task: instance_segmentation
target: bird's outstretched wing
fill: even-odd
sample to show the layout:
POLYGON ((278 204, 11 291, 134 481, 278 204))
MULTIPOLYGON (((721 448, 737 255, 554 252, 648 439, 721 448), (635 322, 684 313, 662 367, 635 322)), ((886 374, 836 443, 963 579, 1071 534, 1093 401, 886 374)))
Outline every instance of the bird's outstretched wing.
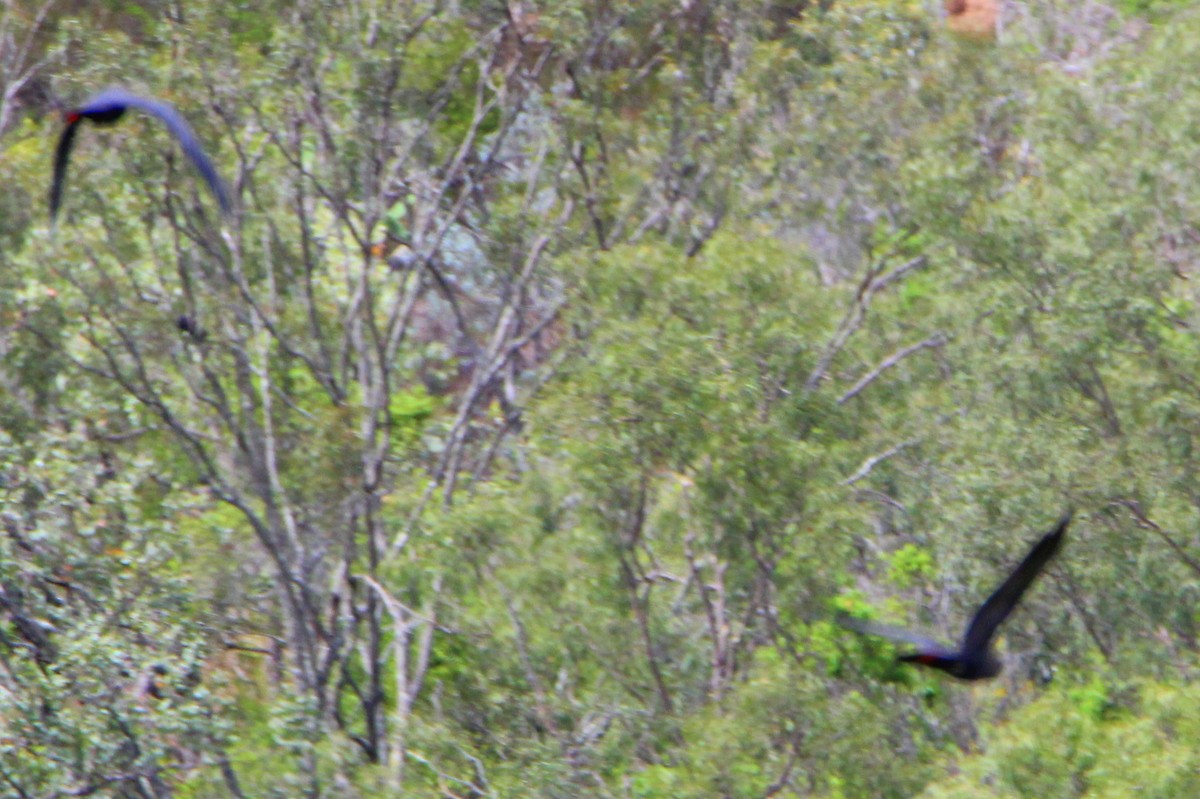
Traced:
POLYGON ((61 204, 63 187, 70 153, 80 120, 79 118, 74 118, 68 122, 61 135, 55 153, 54 170, 49 202, 51 221, 55 219, 61 204))
POLYGON ((1059 521, 1054 529, 1041 538, 1007 579, 983 604, 972 620, 964 636, 963 651, 982 651, 987 648, 996 630, 1012 611, 1023 594, 1048 562, 1060 549, 1073 514, 1069 510, 1059 521))
POLYGON ((919 648, 922 653, 938 656, 953 656, 954 650, 944 644, 924 635, 901 628, 868 620, 856 618, 842 614, 837 617, 837 623, 846 628, 864 634, 879 636, 898 642, 910 644, 919 648))
POLYGON ((56 150, 53 182, 51 187, 50 210, 52 221, 56 216, 61 203, 68 161, 78 126, 85 117, 100 122, 114 122, 126 108, 135 108, 158 118, 178 141, 181 148, 210 187, 224 214, 229 215, 232 207, 225 188, 213 165, 203 150, 186 120, 168 103, 134 94, 119 88, 112 88, 101 92, 70 113, 56 150))
POLYGON ((109 90, 95 99, 119 96, 128 107, 136 108, 160 119, 179 142, 182 149, 208 184, 217 199, 223 213, 228 215, 231 210, 231 205, 223 184, 213 165, 206 155, 187 122, 171 105, 161 101, 136 95, 120 90, 109 90))

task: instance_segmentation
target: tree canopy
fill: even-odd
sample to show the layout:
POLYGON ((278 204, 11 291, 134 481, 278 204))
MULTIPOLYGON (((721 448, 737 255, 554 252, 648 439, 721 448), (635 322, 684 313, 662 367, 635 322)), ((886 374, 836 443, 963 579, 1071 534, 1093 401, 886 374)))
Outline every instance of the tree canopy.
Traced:
POLYGON ((1200 786, 1195 670, 1200 629, 1200 346, 1194 273, 1200 260, 1200 10, 1163 0, 1007 5, 994 35, 957 36, 942 10, 911 2, 550 1, 9 2, 0 10, 0 795, 22 797, 762 797, 1188 797, 1200 786), (1001 630, 1004 674, 974 687, 897 662, 895 645, 837 624, 844 614, 955 640, 973 611, 1068 507, 1077 514, 1062 550, 1001 630), (50 225, 48 200, 61 114, 109 85, 168 102, 192 128, 234 201, 228 218, 159 120, 131 110, 115 127, 79 126, 58 225, 50 225))

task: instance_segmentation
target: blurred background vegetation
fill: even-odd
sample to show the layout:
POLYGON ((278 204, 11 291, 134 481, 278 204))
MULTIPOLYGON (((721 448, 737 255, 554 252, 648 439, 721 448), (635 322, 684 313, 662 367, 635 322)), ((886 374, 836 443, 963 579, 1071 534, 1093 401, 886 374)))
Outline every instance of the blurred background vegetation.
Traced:
POLYGON ((1200 264, 1200 13, 1183 1, 988 2, 647 0, 4 2, 0 27, 0 795, 19 797, 888 797, 1187 797, 1200 790, 1197 637, 1200 633, 1200 346, 1193 264, 1200 264), (1067 506, 1078 511, 1064 551, 1003 630, 1004 675, 973 687, 894 663, 894 648, 834 625, 841 611, 955 638, 973 609, 1067 506), (46 201, 62 110, 111 84, 171 101, 191 123, 236 197, 237 217, 226 221, 160 124, 133 112, 116 127, 81 129, 58 230, 48 224, 46 201))

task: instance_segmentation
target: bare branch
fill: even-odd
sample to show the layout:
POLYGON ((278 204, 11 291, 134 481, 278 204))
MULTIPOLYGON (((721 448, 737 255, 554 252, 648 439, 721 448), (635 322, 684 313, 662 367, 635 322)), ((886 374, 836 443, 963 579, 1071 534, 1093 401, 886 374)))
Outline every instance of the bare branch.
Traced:
POLYGON ((813 390, 824 379, 833 361, 860 327, 865 319, 873 297, 877 292, 896 282, 909 273, 925 265, 927 261, 926 256, 918 256, 886 273, 882 273, 882 266, 869 266, 860 284, 851 303, 831 340, 814 368, 805 382, 805 390, 813 390))
POLYGON ((853 474, 843 481, 842 485, 852 485, 869 475, 875 466, 881 462, 918 443, 920 439, 912 439, 893 446, 881 453, 867 458, 853 474))
POLYGON ((837 400, 838 405, 844 404, 856 396, 885 372, 896 365, 905 358, 923 349, 936 348, 942 347, 946 342, 945 338, 940 332, 928 339, 892 353, 888 356, 877 366, 865 375, 848 391, 837 400))
POLYGON ((1158 524, 1146 516, 1138 500, 1126 498, 1114 500, 1111 504, 1127 509, 1141 528, 1153 531, 1166 543, 1185 565, 1198 574, 1200 574, 1200 562, 1191 557, 1173 537, 1158 524))

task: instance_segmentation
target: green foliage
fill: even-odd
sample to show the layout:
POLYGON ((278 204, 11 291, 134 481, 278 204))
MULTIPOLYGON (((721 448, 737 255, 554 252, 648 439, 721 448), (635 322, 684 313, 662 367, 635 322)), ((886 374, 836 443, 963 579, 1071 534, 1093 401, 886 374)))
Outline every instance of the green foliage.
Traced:
POLYGON ((934 573, 934 560, 929 552, 912 544, 906 544, 892 554, 889 572, 889 579, 901 589, 911 586, 914 582, 926 579, 934 573))
POLYGON ((1095 661, 1096 674, 1086 681, 1070 687, 1067 691, 1067 696, 1075 705, 1078 712, 1094 721, 1100 721, 1112 715, 1116 708, 1112 695, 1114 691, 1103 675, 1103 664, 1095 661))
POLYGON ((965 758, 955 765, 963 772, 926 790, 922 797, 945 799, 962 796, 1012 797, 1057 796, 1083 796, 1116 797, 1136 794, 1170 798, 1187 796, 1197 788, 1194 744, 1198 730, 1184 719, 1188 703, 1196 700, 1192 688, 1146 684, 1140 687, 1131 711, 1102 719, 1073 711, 1078 688, 1069 687, 1053 690, 996 727, 988 742, 987 753, 965 758))
POLYGON ((47 795, 102 778, 114 765, 130 773, 151 774, 175 759, 179 744, 219 752, 228 740, 230 726, 224 718, 225 703, 204 684, 211 643, 202 624, 188 613, 192 587, 169 566, 174 554, 158 514, 143 515, 136 495, 152 466, 144 460, 131 463, 117 476, 102 466, 112 454, 81 433, 45 433, 20 443, 6 437, 3 450, 4 494, 9 533, 0 543, 0 577, 5 587, 5 641, 23 641, 7 655, 6 679, 12 681, 0 705, 0 731, 9 744, 0 755, 5 772, 28 794, 47 795))
MULTIPOLYGON (((436 108, 438 112, 435 117, 436 128, 447 144, 452 147, 462 140, 474 118, 476 102, 475 89, 480 77, 479 67, 472 54, 475 44, 475 36, 467 20, 442 17, 433 22, 428 35, 417 39, 408 50, 405 71, 408 76, 405 95, 412 101, 407 111, 417 117, 430 114, 436 108), (449 75, 457 76, 447 92, 443 85, 449 75)), ((481 132, 486 135, 496 131, 499 111, 487 116, 481 123, 481 132)))

